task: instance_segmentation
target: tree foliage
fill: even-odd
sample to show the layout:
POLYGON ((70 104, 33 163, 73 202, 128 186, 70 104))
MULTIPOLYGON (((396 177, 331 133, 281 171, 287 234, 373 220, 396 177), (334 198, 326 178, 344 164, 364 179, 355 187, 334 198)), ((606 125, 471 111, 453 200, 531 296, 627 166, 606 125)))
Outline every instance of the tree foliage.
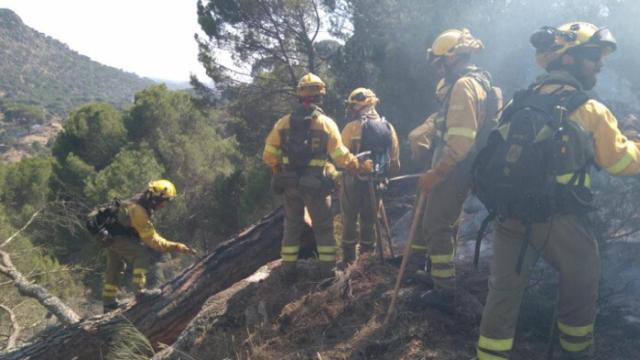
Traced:
POLYGON ((96 170, 100 170, 109 164, 113 158, 127 142, 127 133, 125 128, 122 114, 111 105, 104 103, 91 103, 80 108, 72 113, 64 126, 64 132, 56 138, 53 153, 58 160, 66 159, 71 152, 85 163, 91 166, 96 170))
POLYGON ((143 147, 139 150, 129 149, 123 149, 113 160, 109 165, 89 178, 85 183, 84 192, 93 203, 103 203, 115 198, 124 199, 143 190, 148 182, 162 177, 164 171, 164 167, 158 163, 151 150, 147 147, 143 147))
MULTIPOLYGON (((198 20, 206 37, 196 37, 200 47, 199 59, 226 101, 226 108, 234 120, 229 128, 240 142, 243 153, 250 155, 255 154, 273 121, 285 114, 295 101, 293 95, 298 79, 307 72, 319 74, 328 81, 328 67, 332 54, 330 50, 336 48, 327 45, 327 40, 322 38, 322 33, 329 23, 324 14, 332 8, 330 2, 315 0, 236 0, 232 1, 212 0, 198 2, 198 20), (230 55, 236 69, 223 61, 225 54, 230 55), (247 82, 237 82, 244 78, 247 82)), ((201 90, 203 85, 196 83, 201 90)))
POLYGON ((14 214, 14 218, 16 222, 26 221, 28 217, 39 208, 41 208, 46 202, 49 190, 48 185, 50 176, 52 172, 52 163, 51 159, 42 157, 36 157, 32 158, 28 158, 15 164, 11 164, 4 169, 1 180, 2 191, 1 196, 3 206, 14 214))

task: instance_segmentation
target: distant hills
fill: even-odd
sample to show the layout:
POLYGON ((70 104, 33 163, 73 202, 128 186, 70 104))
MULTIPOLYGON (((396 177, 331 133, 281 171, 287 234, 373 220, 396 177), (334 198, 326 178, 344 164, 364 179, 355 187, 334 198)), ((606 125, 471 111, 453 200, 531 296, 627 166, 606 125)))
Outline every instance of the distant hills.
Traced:
POLYGON ((101 64, 71 49, 65 44, 33 29, 24 24, 17 14, 8 9, 0 9, 0 100, 4 101, 36 105, 44 108, 51 114, 63 115, 83 104, 92 101, 103 101, 122 107, 132 102, 133 96, 136 92, 155 83, 150 79, 142 78, 134 74, 101 64))
POLYGON ((37 154, 48 153, 49 140, 62 130, 62 123, 68 113, 89 102, 96 101, 108 102, 119 108, 123 108, 131 104, 135 93, 156 83, 152 80, 111 67, 103 65, 71 49, 65 44, 33 29, 24 24, 18 15, 9 9, 0 9, 0 161, 16 161, 26 156, 37 154))

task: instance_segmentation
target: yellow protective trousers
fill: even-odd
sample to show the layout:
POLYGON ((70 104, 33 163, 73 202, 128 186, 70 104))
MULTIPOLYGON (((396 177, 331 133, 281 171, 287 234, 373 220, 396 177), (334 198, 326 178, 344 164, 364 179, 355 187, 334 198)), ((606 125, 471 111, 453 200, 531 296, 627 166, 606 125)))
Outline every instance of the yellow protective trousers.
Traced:
POLYGON ((111 304, 115 301, 121 278, 124 272, 127 263, 133 266, 133 282, 135 290, 138 291, 146 287, 146 273, 147 273, 152 250, 141 244, 137 238, 121 236, 115 236, 112 243, 107 249, 107 266, 105 272, 103 295, 103 304, 111 304))
POLYGON ((334 264, 336 260, 336 244, 333 232, 333 218, 331 210, 331 198, 322 191, 302 191, 306 188, 292 187, 288 187, 283 194, 285 215, 284 232, 282 243, 281 256, 283 262, 295 263, 298 258, 301 237, 306 225, 304 221, 304 209, 307 208, 312 221, 312 228, 316 241, 319 260, 324 263, 334 264))
POLYGON ((454 264, 455 248, 454 225, 460 215, 463 204, 468 195, 470 187, 470 174, 460 163, 441 183, 434 187, 428 197, 419 233, 411 247, 413 252, 420 254, 428 253, 431 263, 431 276, 436 287, 443 288, 452 288, 455 284, 455 268, 454 264))
POLYGON ((525 228, 521 222, 509 219, 495 222, 494 230, 493 256, 489 281, 489 291, 482 318, 477 352, 478 360, 508 359, 513 345, 514 337, 521 301, 532 269, 540 256, 559 272, 559 293, 557 313, 557 324, 560 336, 560 345, 567 358, 588 359, 592 351, 595 313, 600 274, 600 262, 598 245, 587 224, 586 217, 567 214, 552 216, 548 222, 532 224, 529 246, 526 252, 520 274, 515 271, 521 247, 525 237, 525 228))
POLYGON ((374 246, 375 236, 374 224, 376 215, 373 209, 378 204, 371 204, 371 199, 368 181, 359 180, 356 176, 345 174, 342 190, 340 196, 340 201, 342 216, 342 240, 341 247, 346 247, 353 248, 358 240, 357 231, 358 217, 360 221, 359 229, 360 233, 359 243, 363 248, 372 250, 374 246))

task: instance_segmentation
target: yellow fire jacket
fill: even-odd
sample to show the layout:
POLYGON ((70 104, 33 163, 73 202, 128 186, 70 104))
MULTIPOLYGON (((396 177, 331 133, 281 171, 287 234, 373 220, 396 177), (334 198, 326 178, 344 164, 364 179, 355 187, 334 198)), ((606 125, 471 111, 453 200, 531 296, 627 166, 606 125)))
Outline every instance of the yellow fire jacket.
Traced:
MULTIPOLYGON (((610 174, 615 176, 630 175, 640 172, 640 142, 630 140, 619 131, 617 120, 613 114, 606 106, 594 99, 590 99, 570 115, 569 119, 577 122, 587 131, 592 134, 594 146, 594 159, 595 163, 610 174)), ((539 91, 543 93, 550 93, 562 86, 569 90, 577 89, 568 85, 550 85, 542 85, 539 91)), ((566 78, 577 84, 577 80, 567 73, 559 71, 553 72, 549 76, 555 76, 559 78, 566 78)))
MULTIPOLYGON (((352 153, 357 154, 360 150, 362 131, 362 121, 358 119, 348 123, 342 131, 342 139, 351 152, 352 153)), ((392 142, 389 155, 390 159, 389 170, 391 174, 396 174, 400 168, 400 153, 399 144, 396 132, 393 126, 389 124, 391 129, 392 137, 392 142)), ((366 115, 370 121, 379 121, 381 116, 372 108, 366 115)))
MULTIPOLYGON (((343 144, 341 136, 337 126, 333 120, 324 114, 317 114, 312 119, 310 128, 311 130, 311 146, 314 153, 321 154, 322 158, 314 158, 309 162, 309 166, 318 167, 325 167, 329 157, 340 167, 347 168, 357 168, 358 162, 354 155, 350 153, 347 147, 343 144)), ((266 139, 262 158, 265 163, 271 167, 275 168, 288 163, 288 157, 282 152, 283 140, 288 138, 290 126, 290 115, 286 115, 278 120, 270 132, 266 139)))
POLYGON ((160 252, 179 251, 183 244, 167 240, 160 235, 155 229, 146 210, 140 205, 133 200, 124 206, 124 214, 120 215, 120 217, 124 216, 124 219, 118 219, 124 225, 129 226, 135 229, 143 243, 151 248, 160 252))
MULTIPOLYGON (((446 117, 436 118, 438 120, 446 121, 446 133, 442 134, 444 145, 432 168, 437 169, 452 169, 456 164, 464 159, 471 148, 473 144, 478 130, 487 116, 485 102, 487 98, 487 93, 481 84, 475 78, 468 76, 461 76, 452 86, 449 98, 444 100, 448 105, 444 110, 446 113, 446 117)), ((436 130, 439 124, 436 122, 436 130)))

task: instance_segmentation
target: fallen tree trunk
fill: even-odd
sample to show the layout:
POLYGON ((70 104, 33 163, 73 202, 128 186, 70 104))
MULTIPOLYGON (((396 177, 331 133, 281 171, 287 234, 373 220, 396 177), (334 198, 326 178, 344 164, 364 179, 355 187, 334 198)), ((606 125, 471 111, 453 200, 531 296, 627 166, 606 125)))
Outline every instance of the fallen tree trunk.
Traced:
MULTIPOLYGON (((32 343, 0 357, 0 359, 94 359, 107 353, 112 332, 109 330, 126 319, 154 344, 171 344, 197 314, 208 298, 252 274, 265 264, 279 258, 280 246, 283 230, 283 209, 277 209, 233 238, 220 245, 212 252, 187 269, 180 275, 162 287, 162 295, 134 303, 126 308, 107 315, 95 317, 72 325, 56 328, 48 331, 32 343)), ((309 230, 305 238, 309 239, 309 230)))

